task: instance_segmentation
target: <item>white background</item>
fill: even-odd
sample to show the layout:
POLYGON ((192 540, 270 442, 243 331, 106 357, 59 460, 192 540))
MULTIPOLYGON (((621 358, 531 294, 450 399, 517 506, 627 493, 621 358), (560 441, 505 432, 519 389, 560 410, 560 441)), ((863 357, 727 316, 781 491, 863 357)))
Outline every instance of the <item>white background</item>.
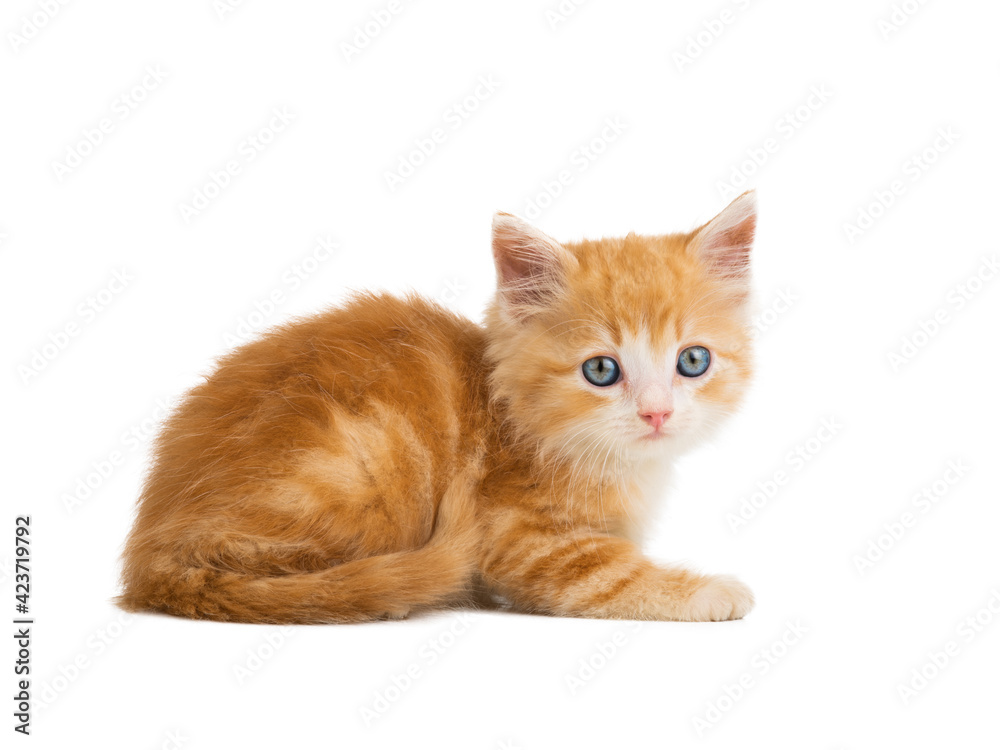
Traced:
MULTIPOLYGON (((31 514, 34 709, 29 744, 52 749, 87 741, 117 748, 320 747, 565 748, 995 746, 1000 651, 997 348, 1000 284, 987 262, 997 254, 998 5, 986 2, 869 2, 565 3, 502 3, 400 2, 385 28, 367 24, 389 4, 246 2, 223 14, 212 1, 51 3, 16 0, 2 9, 0 174, 5 492, 2 611, 13 614, 13 516, 31 514), (367 626, 273 628, 121 615, 110 603, 155 420, 233 344, 232 336, 336 304, 352 288, 417 289, 477 319, 493 287, 488 228, 495 209, 527 215, 557 239, 689 230, 721 210, 744 182, 759 189, 760 221, 754 268, 760 305, 759 373, 744 409, 712 446, 683 460, 648 551, 655 558, 738 575, 755 589, 758 606, 744 621, 723 624, 617 623, 488 613, 465 624, 454 612, 367 626), (231 159, 240 171, 190 222, 181 212, 231 159), (401 184, 386 180, 437 127, 440 141, 401 184), (758 506, 734 531, 731 516, 756 492, 758 506), (321 236, 339 244, 328 260, 309 260, 321 236), (272 138, 266 131, 276 107, 292 121, 272 138), (937 673, 929 655, 949 645, 952 655, 937 673), (393 676, 419 671, 403 691, 393 688, 393 676), (905 696, 916 668, 931 677, 905 696)), ((3 693, 12 696, 14 677, 8 662, 3 693)))

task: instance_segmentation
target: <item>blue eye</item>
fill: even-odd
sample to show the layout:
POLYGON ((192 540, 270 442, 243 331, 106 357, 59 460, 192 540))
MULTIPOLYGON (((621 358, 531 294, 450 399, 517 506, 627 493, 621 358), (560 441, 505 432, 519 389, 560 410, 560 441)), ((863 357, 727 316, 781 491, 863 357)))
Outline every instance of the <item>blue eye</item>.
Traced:
POLYGON ((698 377, 706 372, 711 362, 711 356, 709 350, 701 346, 693 346, 685 349, 680 353, 677 363, 677 372, 683 376, 691 378, 698 377))
POLYGON ((614 385, 621 377, 621 368, 616 360, 607 356, 599 356, 586 360, 582 366, 582 372, 587 381, 596 386, 603 387, 614 385))

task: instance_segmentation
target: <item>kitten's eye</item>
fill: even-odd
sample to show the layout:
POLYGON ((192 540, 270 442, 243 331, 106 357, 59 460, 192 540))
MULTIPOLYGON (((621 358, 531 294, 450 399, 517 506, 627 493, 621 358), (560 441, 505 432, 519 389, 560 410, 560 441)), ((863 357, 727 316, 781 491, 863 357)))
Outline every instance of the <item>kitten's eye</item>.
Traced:
POLYGON ((586 360, 582 366, 582 372, 587 381, 596 386, 603 387, 613 385, 621 378, 621 368, 616 360, 607 356, 599 356, 586 360))
POLYGON ((685 349, 680 353, 677 363, 677 371, 683 376, 691 378, 698 377, 706 372, 711 362, 711 355, 707 348, 700 346, 693 346, 685 349))

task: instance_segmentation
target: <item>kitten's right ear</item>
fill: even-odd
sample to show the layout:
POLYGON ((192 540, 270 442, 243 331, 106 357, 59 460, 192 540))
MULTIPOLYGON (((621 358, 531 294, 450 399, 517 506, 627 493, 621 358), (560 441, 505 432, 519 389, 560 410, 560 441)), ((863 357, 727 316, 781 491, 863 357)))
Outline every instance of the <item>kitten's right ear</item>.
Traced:
POLYGON ((749 288, 750 255, 756 230, 757 204, 754 191, 750 190, 737 197, 722 212, 709 222, 695 231, 691 243, 695 251, 717 279, 732 284, 735 290, 745 293, 749 288))
POLYGON ((542 310, 562 286, 566 269, 575 260, 558 242, 520 218, 507 213, 497 212, 494 216, 492 228, 492 246, 495 265, 497 270, 499 299, 505 311, 516 319, 523 320, 542 310))

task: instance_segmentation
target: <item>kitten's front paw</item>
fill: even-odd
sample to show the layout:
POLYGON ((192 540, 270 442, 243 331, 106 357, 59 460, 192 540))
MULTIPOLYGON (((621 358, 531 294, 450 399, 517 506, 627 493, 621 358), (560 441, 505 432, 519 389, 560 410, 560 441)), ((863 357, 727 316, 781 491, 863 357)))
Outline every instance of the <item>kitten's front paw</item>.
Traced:
POLYGON ((691 596, 687 603, 686 620, 695 621, 723 621, 743 618, 754 606, 754 595, 747 586, 732 576, 709 576, 691 596))

